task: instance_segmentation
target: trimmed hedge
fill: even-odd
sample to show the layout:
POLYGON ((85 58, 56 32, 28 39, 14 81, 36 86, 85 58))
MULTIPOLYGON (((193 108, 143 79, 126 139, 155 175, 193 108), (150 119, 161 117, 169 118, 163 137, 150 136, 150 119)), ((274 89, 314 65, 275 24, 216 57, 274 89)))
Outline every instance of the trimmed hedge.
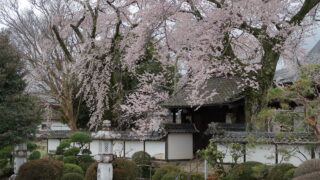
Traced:
POLYGON ((248 162, 242 163, 237 165, 232 168, 228 174, 224 179, 229 180, 254 180, 266 178, 264 177, 267 176, 268 172, 268 167, 265 165, 259 162, 256 162, 250 161, 248 162))
POLYGON ((134 180, 138 177, 139 173, 139 169, 137 165, 132 161, 122 158, 117 158, 112 162, 113 168, 113 180, 134 180))
POLYGON ((62 178, 63 172, 63 163, 60 163, 62 162, 51 159, 41 159, 39 160, 32 160, 25 163, 20 167, 16 180, 59 180, 62 178))
POLYGON ((64 163, 77 164, 77 157, 75 156, 65 156, 67 157, 63 157, 63 161, 64 163))
POLYGON ((62 178, 62 180, 83 180, 84 178, 82 177, 84 176, 78 173, 66 173, 68 174, 64 174, 62 178))
POLYGON ((289 179, 287 179, 284 177, 286 173, 292 169, 295 169, 295 166, 291 164, 287 163, 282 163, 284 164, 278 164, 273 167, 270 171, 268 175, 268 180, 290 180, 292 177, 289 179))
POLYGON ((149 167, 151 164, 151 156, 147 153, 143 151, 138 151, 132 155, 132 160, 139 166, 140 174, 143 178, 149 178, 150 174, 150 167, 149 167))
POLYGON ((156 169, 155 173, 152 177, 152 180, 161 180, 163 176, 164 177, 166 174, 171 173, 179 173, 180 171, 179 167, 176 167, 178 166, 167 164, 169 165, 164 165, 159 167, 161 168, 156 169))
POLYGON ((85 179, 86 180, 97 180, 97 171, 98 163, 96 162, 94 163, 92 163, 89 167, 86 172, 85 179))
POLYGON ((84 172, 81 167, 75 164, 66 163, 64 166, 64 172, 63 172, 64 174, 73 173, 77 173, 83 175, 84 175, 84 172))
POLYGON ((41 153, 38 151, 33 151, 29 156, 28 160, 36 160, 41 158, 41 153))

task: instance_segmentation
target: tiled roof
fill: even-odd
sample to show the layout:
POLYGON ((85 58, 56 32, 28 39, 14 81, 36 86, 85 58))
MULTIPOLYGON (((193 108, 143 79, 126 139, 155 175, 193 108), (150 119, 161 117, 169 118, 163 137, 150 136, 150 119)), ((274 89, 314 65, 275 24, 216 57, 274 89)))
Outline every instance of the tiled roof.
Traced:
MULTIPOLYGON (((200 90, 200 94, 201 93, 209 92, 215 90, 218 94, 214 96, 209 100, 203 104, 201 104, 202 106, 213 105, 223 104, 236 101, 244 97, 242 95, 243 90, 238 88, 238 84, 236 83, 240 82, 240 79, 235 77, 231 79, 226 78, 222 77, 215 77, 217 78, 212 78, 208 80, 206 88, 200 90)), ((162 104, 165 107, 171 108, 178 107, 190 107, 190 105, 186 100, 187 96, 188 98, 189 90, 187 86, 178 91, 172 98, 162 104)))
POLYGON ((41 135, 40 138, 51 139, 64 139, 68 137, 69 135, 73 133, 73 131, 69 130, 51 130, 49 131, 48 131, 41 135))
POLYGON ((286 132, 281 132, 277 133, 271 132, 242 132, 224 131, 223 133, 219 134, 215 134, 212 136, 212 140, 216 142, 226 142, 231 143, 229 142, 244 143, 252 142, 257 143, 263 143, 284 144, 310 144, 319 143, 313 135, 309 133, 286 132))
POLYGON ((167 123, 169 124, 164 124, 164 128, 166 132, 171 133, 195 133, 199 132, 194 125, 194 124, 185 123, 183 124, 179 124, 169 123, 171 124, 167 123))

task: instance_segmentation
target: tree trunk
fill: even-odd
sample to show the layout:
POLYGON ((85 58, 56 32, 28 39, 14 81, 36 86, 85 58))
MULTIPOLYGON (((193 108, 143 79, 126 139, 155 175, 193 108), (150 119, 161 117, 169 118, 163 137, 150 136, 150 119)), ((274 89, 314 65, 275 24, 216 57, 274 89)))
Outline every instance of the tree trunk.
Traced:
POLYGON ((266 96, 269 88, 273 85, 273 80, 275 73, 277 64, 280 56, 279 52, 274 51, 273 48, 275 43, 271 38, 267 38, 263 40, 262 41, 262 45, 264 50, 264 54, 261 60, 261 66, 262 64, 260 71, 258 72, 257 79, 259 85, 259 89, 257 90, 251 89, 247 90, 246 95, 245 109, 246 113, 247 126, 247 130, 253 130, 253 121, 262 109, 263 108, 267 106, 266 96))

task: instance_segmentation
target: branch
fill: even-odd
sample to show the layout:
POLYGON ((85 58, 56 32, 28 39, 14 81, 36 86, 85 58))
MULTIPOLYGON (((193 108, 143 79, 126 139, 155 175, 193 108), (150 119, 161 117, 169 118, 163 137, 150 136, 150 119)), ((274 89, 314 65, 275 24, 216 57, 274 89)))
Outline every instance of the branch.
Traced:
POLYGON ((314 8, 320 1, 320 0, 305 0, 303 5, 297 14, 294 16, 292 18, 289 22, 291 24, 297 24, 299 25, 307 14, 311 11, 310 10, 314 8))
POLYGON ((66 45, 62 39, 60 35, 56 25, 53 25, 52 28, 53 31, 63 51, 68 61, 69 60, 71 63, 73 60, 73 58, 66 46, 66 45))
POLYGON ((222 3, 224 2, 221 3, 216 0, 207 0, 210 2, 216 4, 217 8, 222 8, 222 3))
POLYGON ((186 2, 188 2, 191 8, 191 10, 193 11, 192 15, 193 13, 198 20, 202 20, 203 18, 200 12, 194 4, 192 0, 186 0, 186 2))
POLYGON ((96 29, 98 28, 96 28, 98 16, 98 12, 99 10, 98 6, 94 8, 94 11, 92 8, 90 4, 88 3, 90 2, 87 2, 87 6, 89 10, 93 21, 91 34, 90 36, 92 39, 95 38, 96 34, 96 29))
POLYGON ((76 34, 79 38, 82 44, 84 42, 84 38, 82 34, 79 29, 79 27, 84 20, 85 20, 85 16, 83 16, 78 22, 76 25, 70 24, 72 25, 70 25, 73 30, 74 30, 76 34))

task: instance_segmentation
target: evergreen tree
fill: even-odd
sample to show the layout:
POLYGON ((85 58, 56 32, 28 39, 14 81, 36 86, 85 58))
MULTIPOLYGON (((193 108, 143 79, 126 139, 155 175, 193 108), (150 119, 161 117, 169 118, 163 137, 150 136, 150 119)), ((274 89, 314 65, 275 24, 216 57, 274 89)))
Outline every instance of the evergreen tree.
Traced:
POLYGON ((32 135, 35 131, 40 120, 40 111, 38 107, 34 97, 24 93, 26 85, 24 78, 25 72, 24 68, 24 64, 17 50, 14 46, 10 44, 8 37, 2 33, 0 36, 0 149, 8 145, 12 145, 24 141, 32 135))

